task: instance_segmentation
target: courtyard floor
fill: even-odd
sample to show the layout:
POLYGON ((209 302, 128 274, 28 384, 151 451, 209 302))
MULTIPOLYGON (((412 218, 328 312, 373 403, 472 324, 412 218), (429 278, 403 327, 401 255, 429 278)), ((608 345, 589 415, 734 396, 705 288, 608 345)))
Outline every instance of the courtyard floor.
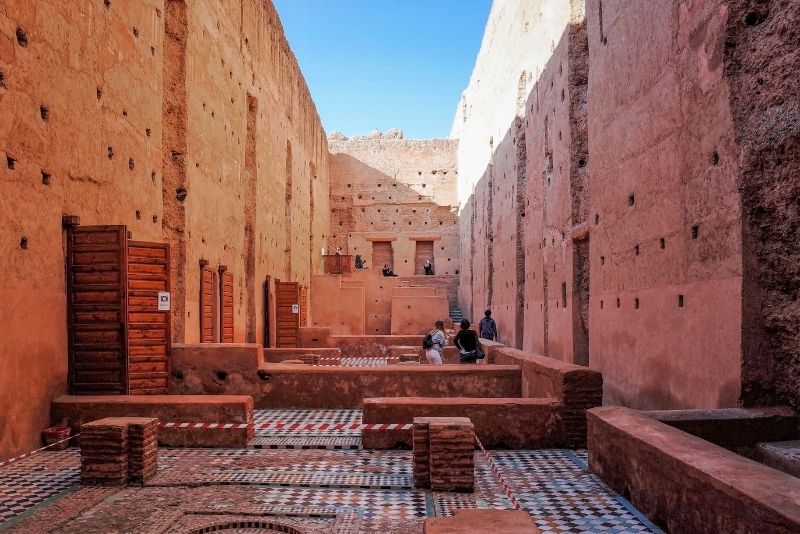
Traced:
MULTIPOLYGON (((218 532, 420 532, 426 517, 450 515, 459 508, 512 508, 483 456, 476 452, 476 493, 470 494, 435 492, 413 489, 411 451, 375 451, 359 449, 360 433, 351 431, 318 433, 279 431, 258 431, 254 449, 159 449, 159 469, 157 475, 144 486, 101 488, 79 486, 79 450, 43 452, 0 469, 0 528, 14 532, 105 533, 114 532, 163 533, 218 532)), ((624 499, 614 493, 586 470, 586 451, 550 450, 490 451, 512 491, 543 532, 660 532, 624 499)), ((361 412, 356 410, 270 410, 256 412, 256 421, 361 422, 361 412)))

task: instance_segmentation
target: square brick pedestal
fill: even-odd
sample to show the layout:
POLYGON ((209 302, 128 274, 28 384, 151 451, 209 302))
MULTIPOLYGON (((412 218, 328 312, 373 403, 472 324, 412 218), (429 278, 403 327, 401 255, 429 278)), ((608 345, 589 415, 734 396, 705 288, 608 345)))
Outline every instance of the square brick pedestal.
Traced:
POLYGON ((469 418, 445 417, 414 418, 413 435, 413 471, 415 487, 429 488, 436 491, 451 491, 470 492, 474 491, 474 448, 475 440, 474 427, 469 418))
POLYGON ((158 455, 157 448, 158 418, 145 418, 122 417, 118 418, 106 418, 81 425, 80 439, 81 453, 81 483, 85 485, 123 485, 129 482, 143 482, 156 474, 158 455))

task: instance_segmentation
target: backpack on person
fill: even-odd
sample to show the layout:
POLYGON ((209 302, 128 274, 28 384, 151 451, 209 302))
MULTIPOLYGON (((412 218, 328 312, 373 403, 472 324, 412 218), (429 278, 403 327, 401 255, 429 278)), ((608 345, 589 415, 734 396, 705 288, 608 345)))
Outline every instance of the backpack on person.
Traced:
POLYGON ((423 349, 431 349, 433 346, 432 333, 428 333, 425 337, 422 344, 423 349))

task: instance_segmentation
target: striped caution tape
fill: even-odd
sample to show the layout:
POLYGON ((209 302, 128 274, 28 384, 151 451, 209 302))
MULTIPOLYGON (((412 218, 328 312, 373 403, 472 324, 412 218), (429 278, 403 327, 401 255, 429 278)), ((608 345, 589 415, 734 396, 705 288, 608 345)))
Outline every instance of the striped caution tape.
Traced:
POLYGON ((0 468, 5 466, 29 457, 44 450, 49 449, 79 436, 79 434, 76 434, 64 439, 40 448, 6 460, 0 461, 0 468))
POLYGON ((255 423, 215 423, 193 422, 162 422, 159 427, 164 428, 197 429, 243 429, 276 430, 305 431, 318 430, 322 431, 328 430, 409 430, 413 428, 413 424, 385 423, 375 423, 371 424, 357 423, 295 423, 277 422, 255 423))
POLYGON ((491 470, 501 487, 513 505, 516 510, 520 510, 521 508, 520 504, 514 496, 497 466, 482 444, 476 434, 475 439, 485 458, 488 462, 490 464, 491 470))

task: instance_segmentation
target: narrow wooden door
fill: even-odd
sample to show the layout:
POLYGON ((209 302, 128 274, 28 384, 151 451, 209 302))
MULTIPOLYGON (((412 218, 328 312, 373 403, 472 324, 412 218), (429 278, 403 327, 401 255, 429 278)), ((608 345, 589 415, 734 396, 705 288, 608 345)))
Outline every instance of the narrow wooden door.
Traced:
POLYGON ((234 343, 234 287, 233 275, 229 272, 221 270, 220 275, 220 343, 234 343))
POLYGON ((276 342, 276 347, 298 347, 299 310, 299 285, 295 282, 280 282, 276 281, 276 323, 277 327, 276 342))
POLYGON ((206 266, 201 267, 200 286, 200 343, 213 343, 216 318, 217 299, 215 298, 214 281, 214 271, 206 266))
POLYGON ((159 293, 169 293, 170 287, 169 245, 162 243, 128 241, 128 279, 127 283, 128 299, 127 311, 128 369, 129 394, 135 395, 158 394, 167 394, 168 356, 170 349, 170 310, 159 310, 159 293))
POLYGON ((125 226, 79 226, 68 229, 67 266, 68 313, 69 391, 75 395, 124 394, 128 391, 127 372, 128 361, 126 331, 127 309, 126 287, 127 281, 127 231, 125 226))

